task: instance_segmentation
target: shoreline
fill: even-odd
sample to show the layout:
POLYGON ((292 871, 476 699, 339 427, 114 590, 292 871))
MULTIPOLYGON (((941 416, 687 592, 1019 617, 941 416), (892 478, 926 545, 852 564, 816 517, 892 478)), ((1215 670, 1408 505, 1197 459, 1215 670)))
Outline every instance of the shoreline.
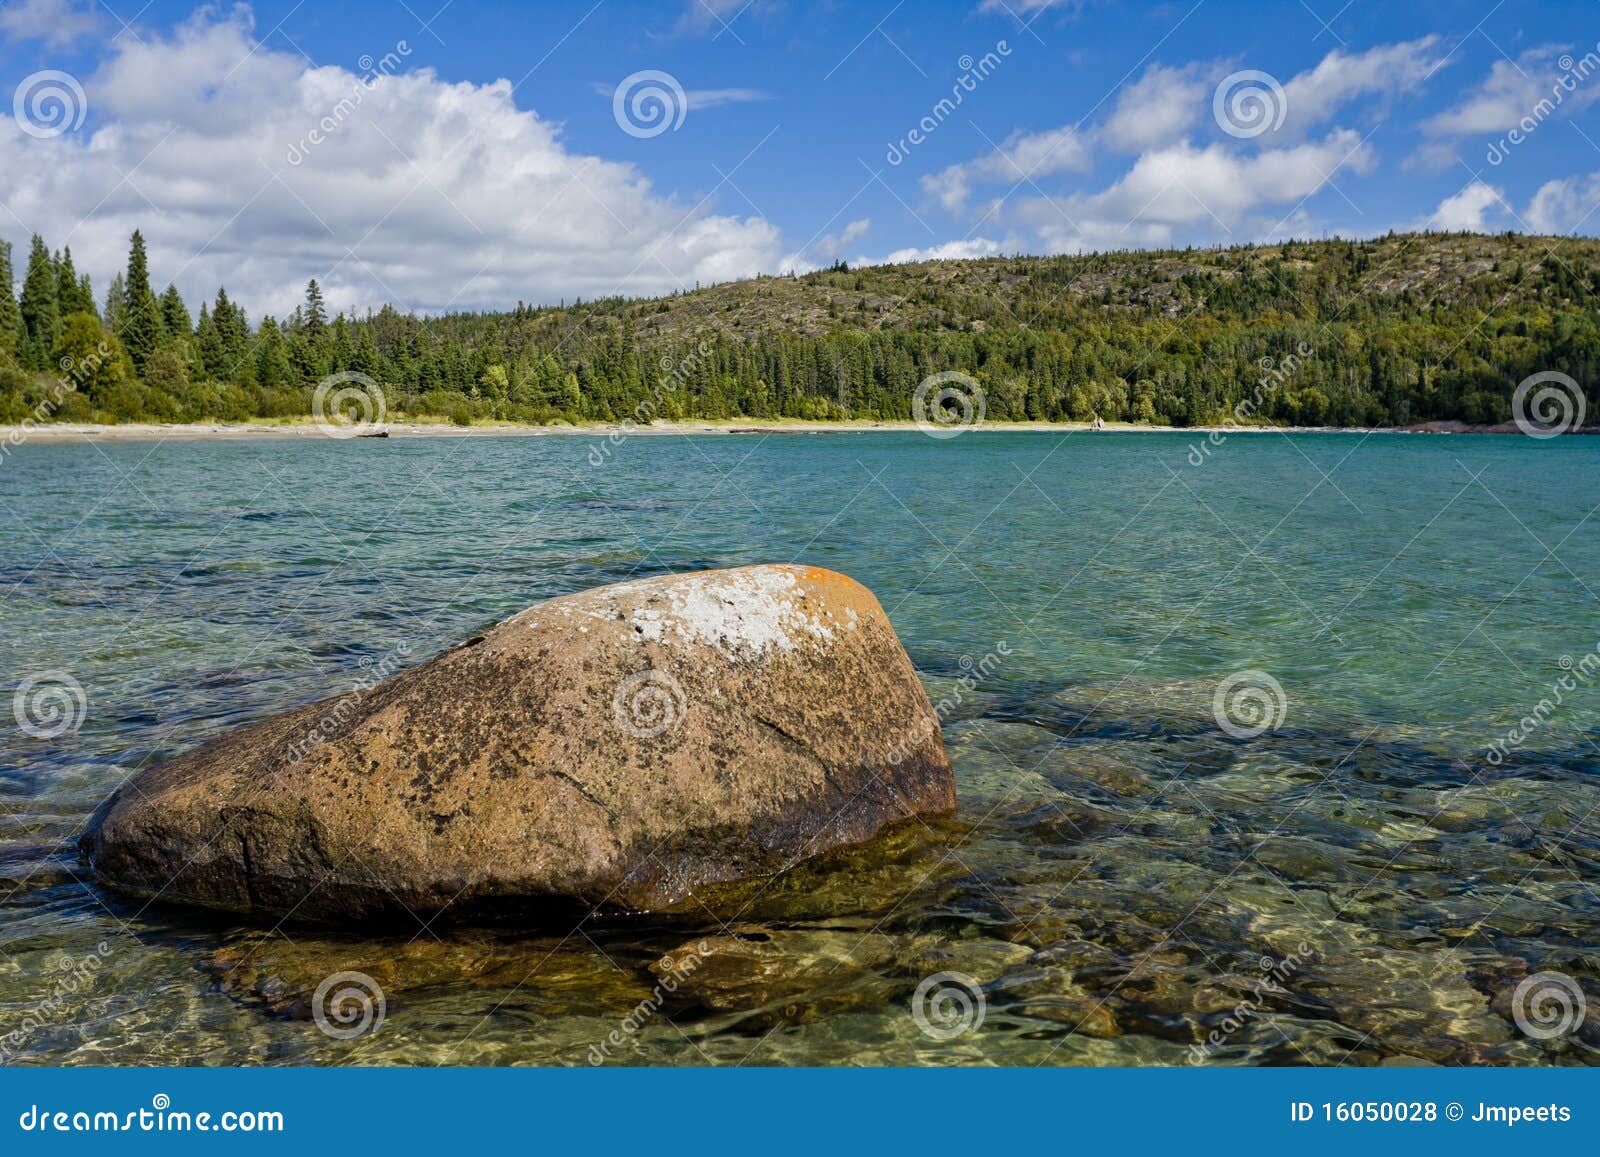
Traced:
MULTIPOLYGON (((590 425, 528 425, 492 422, 465 427, 443 422, 391 422, 380 427, 386 437, 590 436, 599 438, 696 434, 800 434, 917 432, 923 429, 914 421, 745 420, 660 422, 649 424, 601 423, 590 425)), ((14 447, 27 443, 95 442, 213 441, 325 437, 337 441, 356 440, 352 434, 331 435, 311 419, 278 423, 201 423, 53 424, 0 426, 0 446, 14 447)), ((1516 425, 1474 426, 1453 422, 1432 422, 1402 427, 1160 426, 1107 422, 1099 431, 1086 422, 983 422, 981 430, 1005 433, 1181 433, 1203 438, 1212 435, 1291 433, 1388 434, 1520 434, 1516 425)), ((1591 427, 1571 433, 1597 434, 1600 428, 1591 427)))

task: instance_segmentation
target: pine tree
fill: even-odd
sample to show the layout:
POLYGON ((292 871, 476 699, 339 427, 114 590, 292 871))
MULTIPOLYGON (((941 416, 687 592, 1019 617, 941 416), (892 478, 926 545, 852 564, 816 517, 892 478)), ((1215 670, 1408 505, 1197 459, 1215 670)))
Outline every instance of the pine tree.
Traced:
POLYGON ((211 314, 208 303, 203 302, 196 327, 196 339, 201 363, 206 375, 219 380, 227 364, 227 359, 220 331, 211 314))
POLYGON ((58 311, 63 319, 75 313, 85 313, 96 314, 92 294, 88 293, 87 279, 79 277, 74 267, 70 247, 65 247, 55 261, 56 271, 58 311))
POLYGON ((22 361, 31 368, 45 371, 51 366, 56 339, 59 335, 60 321, 56 290, 56 275, 53 260, 41 236, 35 234, 31 242, 29 262, 22 289, 20 308, 23 327, 22 361))
POLYGON ((0 353, 17 354, 24 331, 20 310, 15 297, 13 257, 12 244, 0 239, 0 353))
POLYGON ((322 292, 317 280, 313 278, 308 283, 306 291, 302 325, 307 336, 315 341, 322 339, 327 327, 327 317, 322 292))
POLYGON ((165 334, 160 305, 151 288, 145 244, 140 232, 136 230, 131 236, 125 288, 127 303, 126 317, 119 334, 136 370, 141 373, 148 358, 161 344, 165 334))
POLYGON ((281 331, 274 318, 268 315, 263 317, 257 336, 256 349, 256 380, 260 386, 270 389, 279 389, 290 385, 293 373, 281 331))
POLYGON ((377 380, 381 373, 381 362, 370 324, 362 327, 360 337, 351 356, 350 369, 377 380))
POLYGON ((175 285, 170 283, 159 299, 163 324, 169 339, 186 339, 192 336, 193 328, 191 318, 179 292, 175 285))
POLYGON ((119 333, 126 321, 127 313, 127 296, 124 277, 120 272, 115 274, 108 290, 103 311, 103 324, 112 333, 119 333))

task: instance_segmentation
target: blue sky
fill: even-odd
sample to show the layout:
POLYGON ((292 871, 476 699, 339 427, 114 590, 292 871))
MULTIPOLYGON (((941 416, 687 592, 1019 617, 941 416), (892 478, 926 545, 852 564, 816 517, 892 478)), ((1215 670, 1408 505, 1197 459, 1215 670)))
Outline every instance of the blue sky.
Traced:
POLYGON ((155 273, 197 300, 222 282, 256 314, 287 309, 307 276, 322 278, 335 305, 441 310, 673 288, 830 262, 1219 243, 1434 227, 1596 233, 1600 215, 1600 7, 1593 3, 1187 3, 1142 5, 1034 0, 828 4, 776 0, 514 5, 416 0, 347 4, 272 2, 198 9, 193 4, 8 0, 0 6, 0 75, 14 114, 0 125, 0 237, 67 242, 102 290, 136 225, 150 238, 155 273), (667 121, 649 121, 651 89, 662 95, 667 121))

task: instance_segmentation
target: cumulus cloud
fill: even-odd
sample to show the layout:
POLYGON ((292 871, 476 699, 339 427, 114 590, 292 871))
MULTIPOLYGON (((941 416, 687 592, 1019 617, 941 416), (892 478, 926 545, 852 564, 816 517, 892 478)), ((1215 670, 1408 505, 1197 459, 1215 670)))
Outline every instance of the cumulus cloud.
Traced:
POLYGON ((1523 216, 1530 227, 1539 233, 1560 234, 1573 232, 1588 223, 1592 227, 1600 208, 1600 171, 1586 175, 1551 180, 1537 190, 1523 216))
POLYGON ((1089 148, 1083 137, 1071 126, 1038 133, 1013 133, 1000 147, 969 161, 950 166, 936 173, 926 175, 921 180, 922 189, 950 213, 964 209, 975 185, 994 183, 1016 184, 1065 172, 1086 170, 1089 165, 1089 148))
MULTIPOLYGON (((1572 69, 1578 63, 1556 46, 1544 46, 1523 51, 1515 62, 1504 60, 1494 62, 1487 77, 1454 106, 1424 122, 1427 131, 1438 136, 1453 136, 1502 132, 1523 124, 1527 118, 1539 122, 1559 111, 1571 112, 1586 106, 1600 96, 1600 75, 1578 76, 1572 69)), ((1587 61, 1600 70, 1600 61, 1587 61)))
POLYGON ((1435 229, 1455 231, 1483 231, 1488 224, 1486 215, 1502 215, 1505 205, 1503 191, 1480 180, 1474 180, 1459 192, 1443 200, 1426 222, 1427 226, 1435 229))
POLYGON ((0 7, 0 34, 19 40, 41 40, 51 47, 64 47, 102 30, 102 23, 90 5, 79 6, 71 0, 12 0, 0 7))
POLYGON ((1413 41, 1382 45, 1357 53, 1332 50, 1316 66, 1291 78, 1283 87, 1287 106, 1284 131, 1297 131, 1327 122, 1353 101, 1376 95, 1389 97, 1416 92, 1447 62, 1449 55, 1438 36, 1429 36, 1413 41))
POLYGON ((962 240, 954 240, 926 248, 912 247, 895 250, 879 261, 884 264, 897 264, 933 260, 966 259, 998 255, 1001 251, 1000 243, 987 238, 974 238, 962 240))
POLYGON ((1117 151, 1137 153, 1150 148, 1171 144, 1185 136, 1208 110, 1213 79, 1204 65, 1192 65, 1176 68, 1156 64, 1149 67, 1137 81, 1122 90, 1111 115, 1102 127, 1098 138, 1117 151))
POLYGON ((635 167, 575 152, 562 141, 559 127, 516 104, 510 81, 447 83, 403 43, 389 57, 392 75, 358 74, 255 43, 247 10, 201 12, 166 36, 121 37, 98 72, 84 81, 95 130, 36 140, 8 118, 0 122, 0 199, 11 211, 4 229, 42 232, 54 246, 69 242, 80 267, 93 273, 99 291, 124 260, 128 234, 143 229, 158 285, 174 279, 192 302, 211 295, 221 283, 255 315, 291 309, 297 287, 315 275, 336 307, 353 308, 392 302, 420 310, 503 306, 508 301, 655 293, 772 270, 782 249, 778 230, 762 217, 736 218, 660 195, 635 167))
POLYGON ((1173 244, 1179 236, 1244 239, 1236 235, 1246 228, 1270 231, 1273 221, 1258 216, 1271 206, 1293 206, 1315 194, 1343 168, 1359 173, 1370 172, 1376 157, 1355 131, 1337 130, 1320 141, 1245 153, 1217 142, 1202 148, 1187 142, 1143 154, 1123 177, 1099 193, 1061 198, 1033 198, 1018 205, 1017 218, 1034 229, 1052 250, 1063 251, 1173 244))

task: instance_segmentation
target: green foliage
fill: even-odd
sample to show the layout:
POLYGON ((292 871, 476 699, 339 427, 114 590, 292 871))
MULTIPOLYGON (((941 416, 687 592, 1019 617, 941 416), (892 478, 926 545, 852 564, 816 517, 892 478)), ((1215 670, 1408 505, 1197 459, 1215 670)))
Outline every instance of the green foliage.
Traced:
POLYGON ((57 281, 55 265, 43 238, 36 234, 31 239, 29 262, 21 292, 20 311, 23 327, 20 354, 23 364, 35 370, 46 371, 50 368, 51 352, 59 332, 60 318, 57 297, 57 281))
POLYGON ((117 331, 137 372, 143 372, 148 359, 162 343, 166 336, 161 307, 151 287, 146 250, 141 233, 137 230, 132 234, 126 276, 126 317, 117 323, 117 331))
MULTIPOLYGON (((13 255, 11 243, 0 240, 0 355, 16 355, 24 332, 20 309, 15 297, 13 255)), ((6 357, 0 356, 0 364, 4 363, 6 357)))
MULTIPOLYGON (((1600 377, 1600 243, 1588 239, 1430 234, 1211 250, 1004 258, 824 271, 721 285, 649 301, 610 299, 567 306, 424 318, 387 307, 364 317, 330 316, 317 282, 286 321, 263 318, 256 331, 224 289, 201 308, 195 326, 175 287, 153 299, 142 238, 135 234, 126 272, 109 287, 103 327, 129 347, 124 374, 66 402, 100 417, 185 420, 295 417, 308 414, 315 385, 331 372, 357 371, 384 385, 390 413, 455 421, 568 422, 694 418, 906 419, 918 384, 930 374, 955 369, 979 381, 992 420, 1114 420, 1191 425, 1235 420, 1304 425, 1389 425, 1448 418, 1483 423, 1507 421, 1516 383, 1539 370, 1560 370, 1592 389, 1600 377)), ((65 249, 55 261, 36 237, 20 307, 0 294, 0 352, 11 333, 24 368, 54 373, 32 337, 71 317, 74 349, 88 338, 94 306, 65 249)), ((16 413, 26 398, 15 371, 0 383, 0 412, 16 413)), ((0 247, 0 289, 10 266, 0 247)))
POLYGON ((63 321, 52 352, 58 381, 65 382, 96 406, 107 406, 124 386, 124 352, 116 336, 107 332, 93 313, 80 312, 68 315, 63 321))

